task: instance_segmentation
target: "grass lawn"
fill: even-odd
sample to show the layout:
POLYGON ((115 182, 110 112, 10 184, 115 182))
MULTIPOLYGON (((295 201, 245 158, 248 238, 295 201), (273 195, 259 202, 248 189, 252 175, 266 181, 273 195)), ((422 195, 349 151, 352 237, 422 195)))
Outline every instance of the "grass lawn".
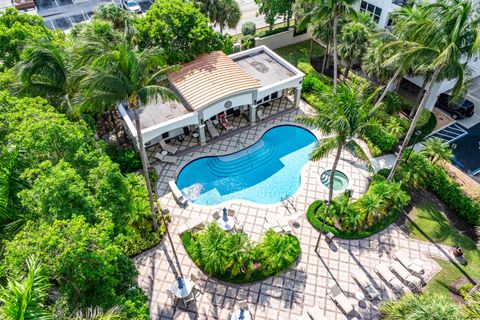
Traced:
POLYGON ((455 246, 459 245, 465 249, 465 256, 468 263, 465 267, 460 265, 460 269, 448 261, 442 260, 436 260, 443 269, 440 273, 429 282, 426 291, 450 295, 449 287, 454 281, 460 278, 465 278, 464 271, 471 277, 475 279, 480 279, 480 252, 477 250, 475 241, 461 233, 451 225, 446 216, 441 212, 431 203, 425 203, 414 207, 410 216, 414 222, 421 230, 410 224, 409 229, 410 237, 418 239, 428 241, 426 235, 432 240, 437 243, 451 246, 455 246))
MULTIPOLYGON (((304 60, 308 62, 310 58, 310 54, 311 42, 310 40, 307 41, 288 46, 273 50, 278 54, 295 66, 300 60, 304 60)), ((312 57, 324 55, 324 48, 319 45, 315 42, 313 42, 312 57)))

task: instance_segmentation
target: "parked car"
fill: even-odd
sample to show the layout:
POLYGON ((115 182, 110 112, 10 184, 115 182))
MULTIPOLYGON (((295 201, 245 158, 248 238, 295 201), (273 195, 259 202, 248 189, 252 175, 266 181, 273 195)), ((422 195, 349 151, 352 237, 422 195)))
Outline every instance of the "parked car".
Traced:
POLYGON ((131 12, 138 13, 142 13, 141 7, 139 5, 137 1, 133 0, 122 0, 122 4, 125 9, 131 12))
POLYGON ((474 114, 474 105, 472 101, 465 99, 463 99, 457 102, 451 102, 451 98, 448 94, 442 93, 438 98, 435 106, 444 110, 454 119, 459 119, 463 118, 470 117, 474 114))

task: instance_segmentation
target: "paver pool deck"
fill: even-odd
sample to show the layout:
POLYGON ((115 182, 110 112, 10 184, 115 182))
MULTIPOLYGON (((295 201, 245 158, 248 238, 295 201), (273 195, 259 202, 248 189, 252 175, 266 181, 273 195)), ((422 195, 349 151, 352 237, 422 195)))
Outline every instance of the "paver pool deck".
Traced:
MULTIPOLYGON (((335 249, 322 240, 317 253, 315 248, 319 233, 310 224, 304 215, 308 207, 315 199, 327 199, 327 191, 319 182, 319 173, 332 165, 333 155, 322 161, 307 163, 302 172, 302 185, 293 198, 296 209, 301 215, 293 234, 298 237, 301 247, 300 257, 292 269, 259 282, 241 285, 222 282, 203 274, 197 286, 199 290, 195 301, 186 308, 182 303, 175 303, 168 298, 167 291, 180 271, 186 276, 199 271, 185 250, 175 229, 188 220, 200 216, 211 222, 211 213, 225 206, 202 206, 190 204, 185 209, 178 206, 168 188, 168 181, 175 178, 182 167, 191 160, 201 156, 226 154, 237 151, 255 142, 267 129, 280 124, 294 124, 296 115, 308 111, 308 106, 302 102, 300 109, 287 109, 280 114, 202 147, 194 148, 193 152, 180 152, 178 164, 163 164, 156 166, 160 176, 157 186, 157 194, 162 207, 170 210, 172 221, 169 228, 178 258, 178 262, 174 257, 171 246, 165 237, 157 247, 140 254, 134 259, 139 273, 138 284, 148 295, 151 319, 228 319, 238 301, 247 300, 254 319, 296 319, 309 308, 315 306, 323 311, 324 319, 349 319, 355 316, 361 319, 374 319, 378 314, 378 307, 381 301, 358 301, 354 295, 361 290, 350 274, 361 269, 374 280, 374 284, 381 292, 383 301, 395 296, 373 270, 381 262, 389 263, 393 261, 392 254, 403 248, 413 259, 418 258, 423 260, 426 272, 424 278, 427 282, 441 269, 432 258, 448 259, 451 248, 409 238, 395 223, 378 234, 362 240, 338 240, 335 249), (335 284, 339 285, 355 306, 355 312, 346 317, 328 296, 328 289, 335 284)), ((265 231, 264 224, 266 215, 270 212, 277 214, 289 214, 281 203, 267 206, 238 201, 226 205, 235 211, 239 221, 244 224, 244 231, 254 240, 259 240, 265 231)), ((347 153, 343 153, 338 167, 350 178, 354 199, 360 196, 367 190, 369 173, 364 165, 347 153)))

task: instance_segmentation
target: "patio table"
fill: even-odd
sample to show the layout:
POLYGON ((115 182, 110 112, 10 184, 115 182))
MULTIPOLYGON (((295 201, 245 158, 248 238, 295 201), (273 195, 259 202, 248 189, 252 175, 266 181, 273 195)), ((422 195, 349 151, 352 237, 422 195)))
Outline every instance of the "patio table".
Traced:
POLYGON ((250 312, 250 311, 242 309, 237 309, 232 313, 231 320, 253 320, 253 318, 250 312))
POLYGON ((184 278, 182 277, 178 277, 174 282, 172 285, 171 290, 174 295, 178 298, 184 299, 185 298, 189 296, 192 291, 193 287, 193 286, 189 279, 184 278))
POLYGON ((222 229, 226 231, 229 231, 233 229, 235 225, 235 221, 234 221, 233 217, 229 216, 226 208, 223 209, 223 214, 217 221, 218 226, 222 229))

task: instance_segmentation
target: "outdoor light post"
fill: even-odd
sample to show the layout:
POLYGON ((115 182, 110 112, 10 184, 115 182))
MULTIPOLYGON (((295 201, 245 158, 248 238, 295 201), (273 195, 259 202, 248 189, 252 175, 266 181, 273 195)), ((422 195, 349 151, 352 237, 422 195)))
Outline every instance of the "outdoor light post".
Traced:
POLYGON ((410 150, 409 154, 408 154, 406 159, 405 160, 405 164, 407 164, 410 157, 413 151, 414 147, 414 145, 419 141, 417 141, 420 136, 422 133, 422 131, 421 130, 417 130, 415 133, 415 135, 414 142, 413 142, 411 147, 410 150))

